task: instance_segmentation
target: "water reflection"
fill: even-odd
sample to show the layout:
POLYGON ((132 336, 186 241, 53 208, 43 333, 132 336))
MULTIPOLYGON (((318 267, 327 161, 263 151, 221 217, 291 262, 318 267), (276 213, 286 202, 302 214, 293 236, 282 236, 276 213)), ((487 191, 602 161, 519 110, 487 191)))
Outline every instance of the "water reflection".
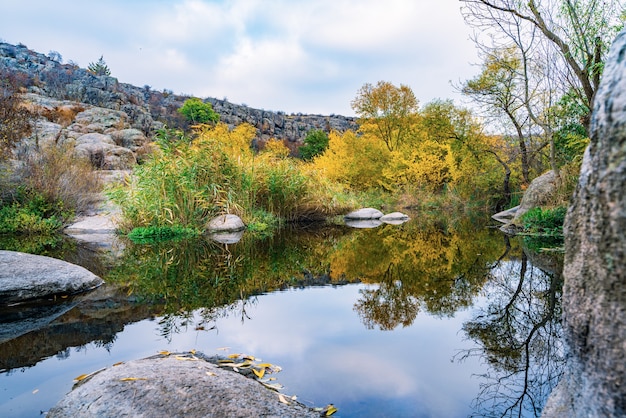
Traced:
MULTIPOLYGON (((555 257, 543 257, 556 267, 554 271, 544 270, 530 263, 526 254, 522 253, 521 258, 504 260, 491 270, 491 279, 484 288, 488 296, 488 304, 485 308, 478 310, 473 319, 463 325, 464 332, 473 340, 478 343, 478 347, 467 352, 462 356, 479 356, 487 361, 489 368, 482 376, 481 390, 475 402, 476 417, 501 417, 524 416, 539 417, 549 394, 556 385, 562 373, 565 360, 561 339, 562 331, 560 323, 562 282, 559 263, 554 263, 555 257)), ((536 259, 537 266, 542 263, 536 259)))
MULTIPOLYGON (((210 238, 149 245, 128 245, 117 261, 98 262, 88 250, 72 248, 66 259, 74 261, 82 257, 98 268, 109 284, 96 292, 73 300, 59 309, 39 329, 14 335, 0 344, 0 369, 9 370, 33 365, 50 356, 70 357, 70 347, 83 347, 91 343, 108 350, 115 346, 117 337, 130 324, 153 318, 161 339, 170 342, 178 336, 188 332, 217 331, 224 321, 254 322, 261 309, 258 305, 262 294, 289 289, 362 283, 350 307, 363 329, 384 331, 390 340, 404 328, 415 328, 419 320, 454 319, 460 312, 474 306, 475 314, 461 326, 473 347, 457 355, 457 359, 485 358, 487 364, 481 377, 482 386, 474 404, 475 416, 537 416, 559 375, 563 356, 560 344, 560 276, 544 272, 561 268, 538 259, 528 260, 519 241, 510 241, 496 230, 473 225, 469 222, 452 225, 422 221, 418 219, 401 225, 381 225, 374 229, 354 229, 343 226, 292 230, 286 229, 272 237, 256 240, 245 234, 237 244, 216 242, 210 238)), ((333 321, 331 312, 312 312, 301 321, 333 321)), ((395 347, 398 357, 421 356, 420 352, 395 347)), ((361 350, 355 342, 347 344, 354 353, 361 350)), ((17 316, 0 312, 1 319, 8 320, 17 316)), ((355 408, 366 400, 355 399, 351 405, 355 408)), ((292 327, 289 332, 295 334, 306 327, 292 327)), ((327 346, 337 345, 343 351, 336 341, 329 341, 327 346)), ((310 373, 322 368, 316 363, 310 373)), ((412 416, 409 408, 403 414, 412 416)))

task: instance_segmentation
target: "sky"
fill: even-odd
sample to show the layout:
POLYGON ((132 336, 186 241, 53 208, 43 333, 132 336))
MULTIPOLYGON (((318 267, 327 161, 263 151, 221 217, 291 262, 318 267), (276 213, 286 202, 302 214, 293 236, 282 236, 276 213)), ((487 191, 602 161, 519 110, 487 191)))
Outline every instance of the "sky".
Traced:
POLYGON ((350 104, 364 84, 385 81, 409 86, 422 105, 436 99, 452 99, 460 105, 463 98, 454 86, 478 74, 476 50, 470 38, 471 30, 464 24, 458 0, 95 0, 0 0, 0 40, 13 44, 21 43, 40 53, 59 52, 65 62, 71 61, 83 67, 103 56, 113 75, 121 82, 205 98, 212 97, 261 109, 294 113, 355 115, 350 104))

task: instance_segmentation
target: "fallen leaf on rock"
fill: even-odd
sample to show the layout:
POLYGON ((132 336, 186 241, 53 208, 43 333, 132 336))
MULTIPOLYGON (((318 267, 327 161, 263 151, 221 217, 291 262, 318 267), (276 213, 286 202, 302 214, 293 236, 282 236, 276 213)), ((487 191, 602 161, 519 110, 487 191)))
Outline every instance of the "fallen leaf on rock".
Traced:
POLYGON ((113 367, 118 366, 124 364, 124 362, 118 362, 114 364, 113 363, 113 367))
POLYGON ((286 397, 282 394, 278 394, 279 400, 281 402, 288 405, 291 403, 285 398, 286 397))
POLYGON ((168 351, 160 351, 159 354, 164 356, 168 356, 172 353, 168 351))
POLYGON ((126 378, 121 378, 120 381, 134 381, 145 380, 149 380, 146 378, 128 377, 126 378))
POLYGON ((238 358, 242 355, 240 354, 231 354, 227 356, 229 357, 227 358, 233 359, 238 358))
POLYGON ((329 404, 322 410, 323 416, 330 416, 337 412, 338 410, 333 404, 329 404))
POLYGON ((212 376, 217 376, 217 374, 212 372, 206 372, 207 375, 212 376))
POLYGON ((75 381, 80 381, 85 379, 85 378, 89 376, 89 374, 82 374, 78 376, 73 379, 75 381))
POLYGON ((256 376, 260 379, 265 375, 265 368, 260 368, 262 369, 258 370, 254 368, 252 368, 252 370, 256 376))

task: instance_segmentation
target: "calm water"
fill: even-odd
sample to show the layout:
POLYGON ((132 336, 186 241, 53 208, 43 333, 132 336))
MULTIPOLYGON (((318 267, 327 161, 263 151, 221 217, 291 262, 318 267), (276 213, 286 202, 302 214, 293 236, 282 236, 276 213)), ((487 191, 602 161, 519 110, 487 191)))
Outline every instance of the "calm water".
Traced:
POLYGON ((337 417, 415 417, 538 416, 547 396, 559 377, 563 358, 560 342, 560 279, 549 271, 559 270, 559 262, 551 257, 526 256, 519 241, 510 241, 496 231, 467 224, 451 225, 412 221, 404 225, 362 230, 339 227, 292 230, 261 240, 246 239, 234 245, 222 245, 209 240, 127 247, 118 259, 104 257, 72 242, 40 245, 37 250, 89 266, 107 279, 108 285, 91 294, 49 306, 0 311, 0 321, 6 325, 38 317, 46 325, 0 341, 0 417, 36 417, 54 405, 72 386, 72 378, 119 362, 150 356, 162 350, 179 351, 197 350, 209 354, 246 353, 283 367, 276 377, 285 388, 281 391, 313 407, 333 403, 338 409, 337 417))

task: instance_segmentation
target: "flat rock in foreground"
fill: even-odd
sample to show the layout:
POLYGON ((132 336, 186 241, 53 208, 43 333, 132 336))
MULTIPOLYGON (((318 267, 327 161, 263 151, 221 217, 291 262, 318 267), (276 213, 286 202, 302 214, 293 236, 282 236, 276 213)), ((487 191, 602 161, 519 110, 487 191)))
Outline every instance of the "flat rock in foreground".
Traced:
POLYGON ((168 355, 132 361, 108 368, 82 381, 53 408, 47 414, 47 418, 76 416, 85 417, 115 418, 124 416, 143 417, 303 417, 320 417, 318 413, 287 397, 282 398, 290 404, 282 403, 278 393, 264 387, 258 382, 194 356, 168 355))
POLYGON ((103 280, 84 268, 64 261, 48 257, 17 252, 0 250, 0 304, 8 304, 60 294, 75 294, 94 289, 102 284, 103 280))

